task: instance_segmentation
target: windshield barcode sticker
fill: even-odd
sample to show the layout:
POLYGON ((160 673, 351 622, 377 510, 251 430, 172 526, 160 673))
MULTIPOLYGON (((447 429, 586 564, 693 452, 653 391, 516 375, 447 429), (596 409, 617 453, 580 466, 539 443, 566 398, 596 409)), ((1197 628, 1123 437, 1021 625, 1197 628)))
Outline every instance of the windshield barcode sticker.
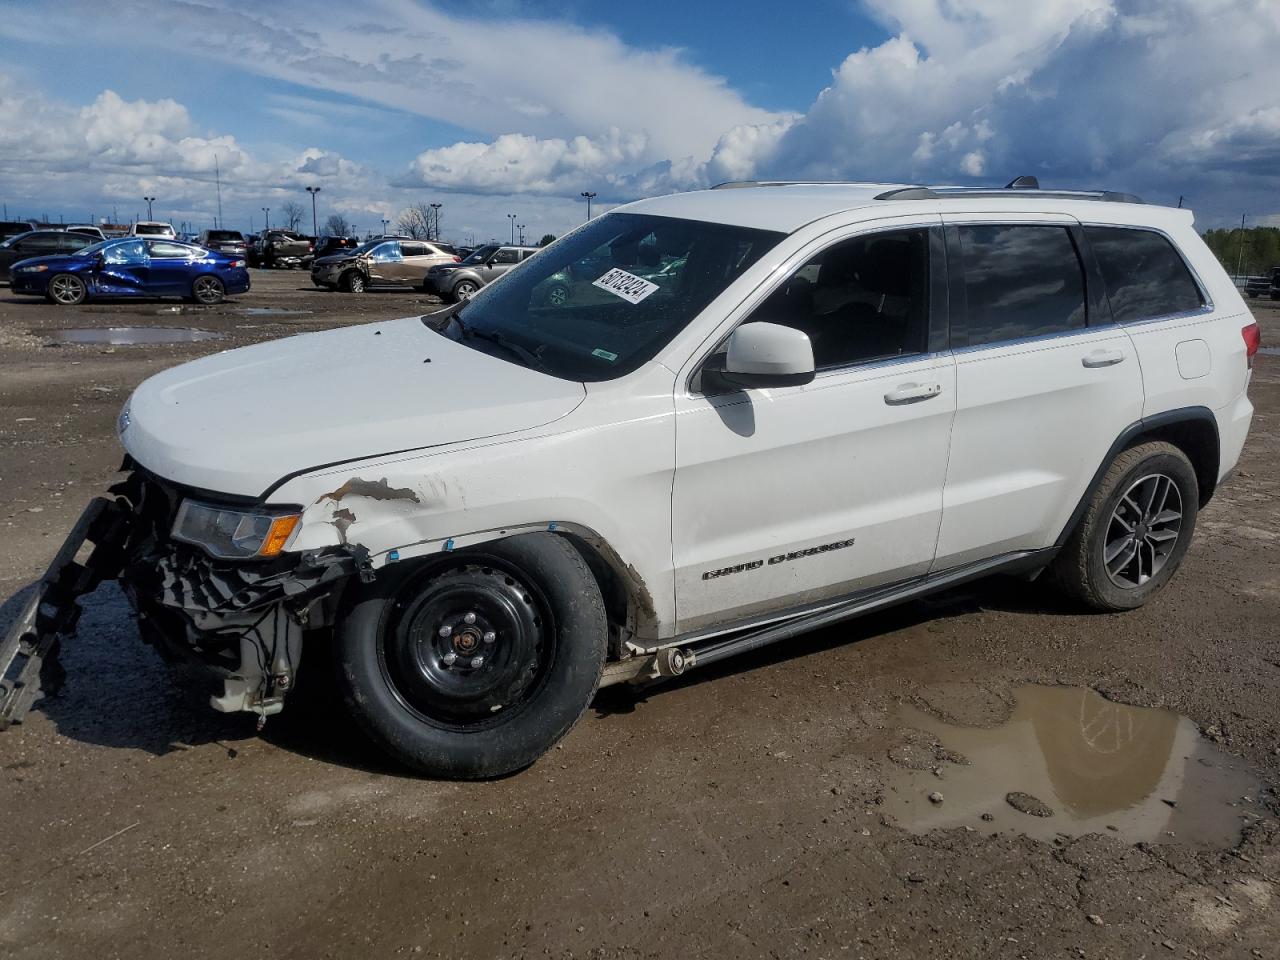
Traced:
POLYGON ((637 304, 659 289, 659 286, 619 268, 614 268, 598 279, 593 281, 593 285, 612 293, 630 303, 637 304))

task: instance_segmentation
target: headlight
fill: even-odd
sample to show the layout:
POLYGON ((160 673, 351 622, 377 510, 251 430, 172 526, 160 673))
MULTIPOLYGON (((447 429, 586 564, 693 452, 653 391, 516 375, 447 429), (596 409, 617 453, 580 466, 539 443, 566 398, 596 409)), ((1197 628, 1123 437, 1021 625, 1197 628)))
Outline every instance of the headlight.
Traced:
POLYGON ((49 266, 45 264, 40 264, 31 266, 19 267, 17 272, 44 272, 49 270, 49 266))
POLYGON ((274 557, 279 555, 300 518, 297 513, 254 512, 220 507, 191 500, 183 500, 172 530, 173 539, 200 546, 211 555, 222 558, 245 559, 256 557, 274 557))

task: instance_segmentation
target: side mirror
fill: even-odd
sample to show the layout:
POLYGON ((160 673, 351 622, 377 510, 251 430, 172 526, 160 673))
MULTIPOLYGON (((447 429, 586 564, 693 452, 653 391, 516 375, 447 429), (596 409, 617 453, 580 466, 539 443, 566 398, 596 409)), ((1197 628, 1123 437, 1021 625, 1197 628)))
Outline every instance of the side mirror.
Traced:
POLYGON ((750 322, 739 326, 729 338, 723 371, 716 371, 717 378, 734 386, 764 388, 802 385, 812 382, 815 376, 815 366, 811 342, 807 334, 793 328, 768 322, 750 322))

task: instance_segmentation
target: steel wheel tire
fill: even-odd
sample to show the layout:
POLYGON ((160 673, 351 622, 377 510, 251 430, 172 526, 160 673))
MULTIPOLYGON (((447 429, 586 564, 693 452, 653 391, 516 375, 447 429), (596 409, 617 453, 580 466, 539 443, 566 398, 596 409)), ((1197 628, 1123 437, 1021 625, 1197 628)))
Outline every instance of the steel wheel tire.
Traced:
POLYGON ((86 299, 87 291, 83 280, 72 274, 59 274, 50 278, 47 289, 49 298, 54 302, 60 305, 78 305, 86 299))
POLYGON ((223 301, 225 294, 225 287, 221 280, 211 275, 203 275, 194 279, 192 287, 192 297, 199 303, 207 305, 214 305, 223 301))
POLYGON ((1195 527, 1199 502, 1198 481, 1192 464, 1182 450, 1166 442, 1148 442, 1122 452, 1112 463, 1088 503, 1084 516, 1051 566, 1051 578, 1064 593, 1093 609, 1108 611, 1128 610, 1142 605, 1172 578, 1188 549, 1195 527))
POLYGON ((468 779, 502 776, 528 766, 555 744, 582 715, 598 685, 605 658, 607 624, 600 590, 580 554, 567 540, 551 533, 516 536, 469 550, 456 551, 401 570, 383 570, 376 582, 351 599, 335 631, 339 678, 348 707, 364 731, 395 759, 432 776, 468 779))

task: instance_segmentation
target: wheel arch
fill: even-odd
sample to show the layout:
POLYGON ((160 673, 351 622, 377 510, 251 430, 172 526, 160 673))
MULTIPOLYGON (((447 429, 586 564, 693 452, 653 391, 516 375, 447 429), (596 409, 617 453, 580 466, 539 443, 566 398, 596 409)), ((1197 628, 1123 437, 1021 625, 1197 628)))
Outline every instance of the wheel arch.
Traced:
POLYGON ((1122 431, 1108 450, 1055 543, 1055 547, 1062 548, 1083 517, 1089 502, 1115 458, 1125 450, 1148 441, 1165 441, 1180 449, 1189 459, 1196 474, 1199 490, 1199 504, 1201 509, 1210 502, 1217 486, 1220 461, 1220 441, 1216 418, 1208 407, 1193 406, 1163 412, 1137 421, 1122 431))

